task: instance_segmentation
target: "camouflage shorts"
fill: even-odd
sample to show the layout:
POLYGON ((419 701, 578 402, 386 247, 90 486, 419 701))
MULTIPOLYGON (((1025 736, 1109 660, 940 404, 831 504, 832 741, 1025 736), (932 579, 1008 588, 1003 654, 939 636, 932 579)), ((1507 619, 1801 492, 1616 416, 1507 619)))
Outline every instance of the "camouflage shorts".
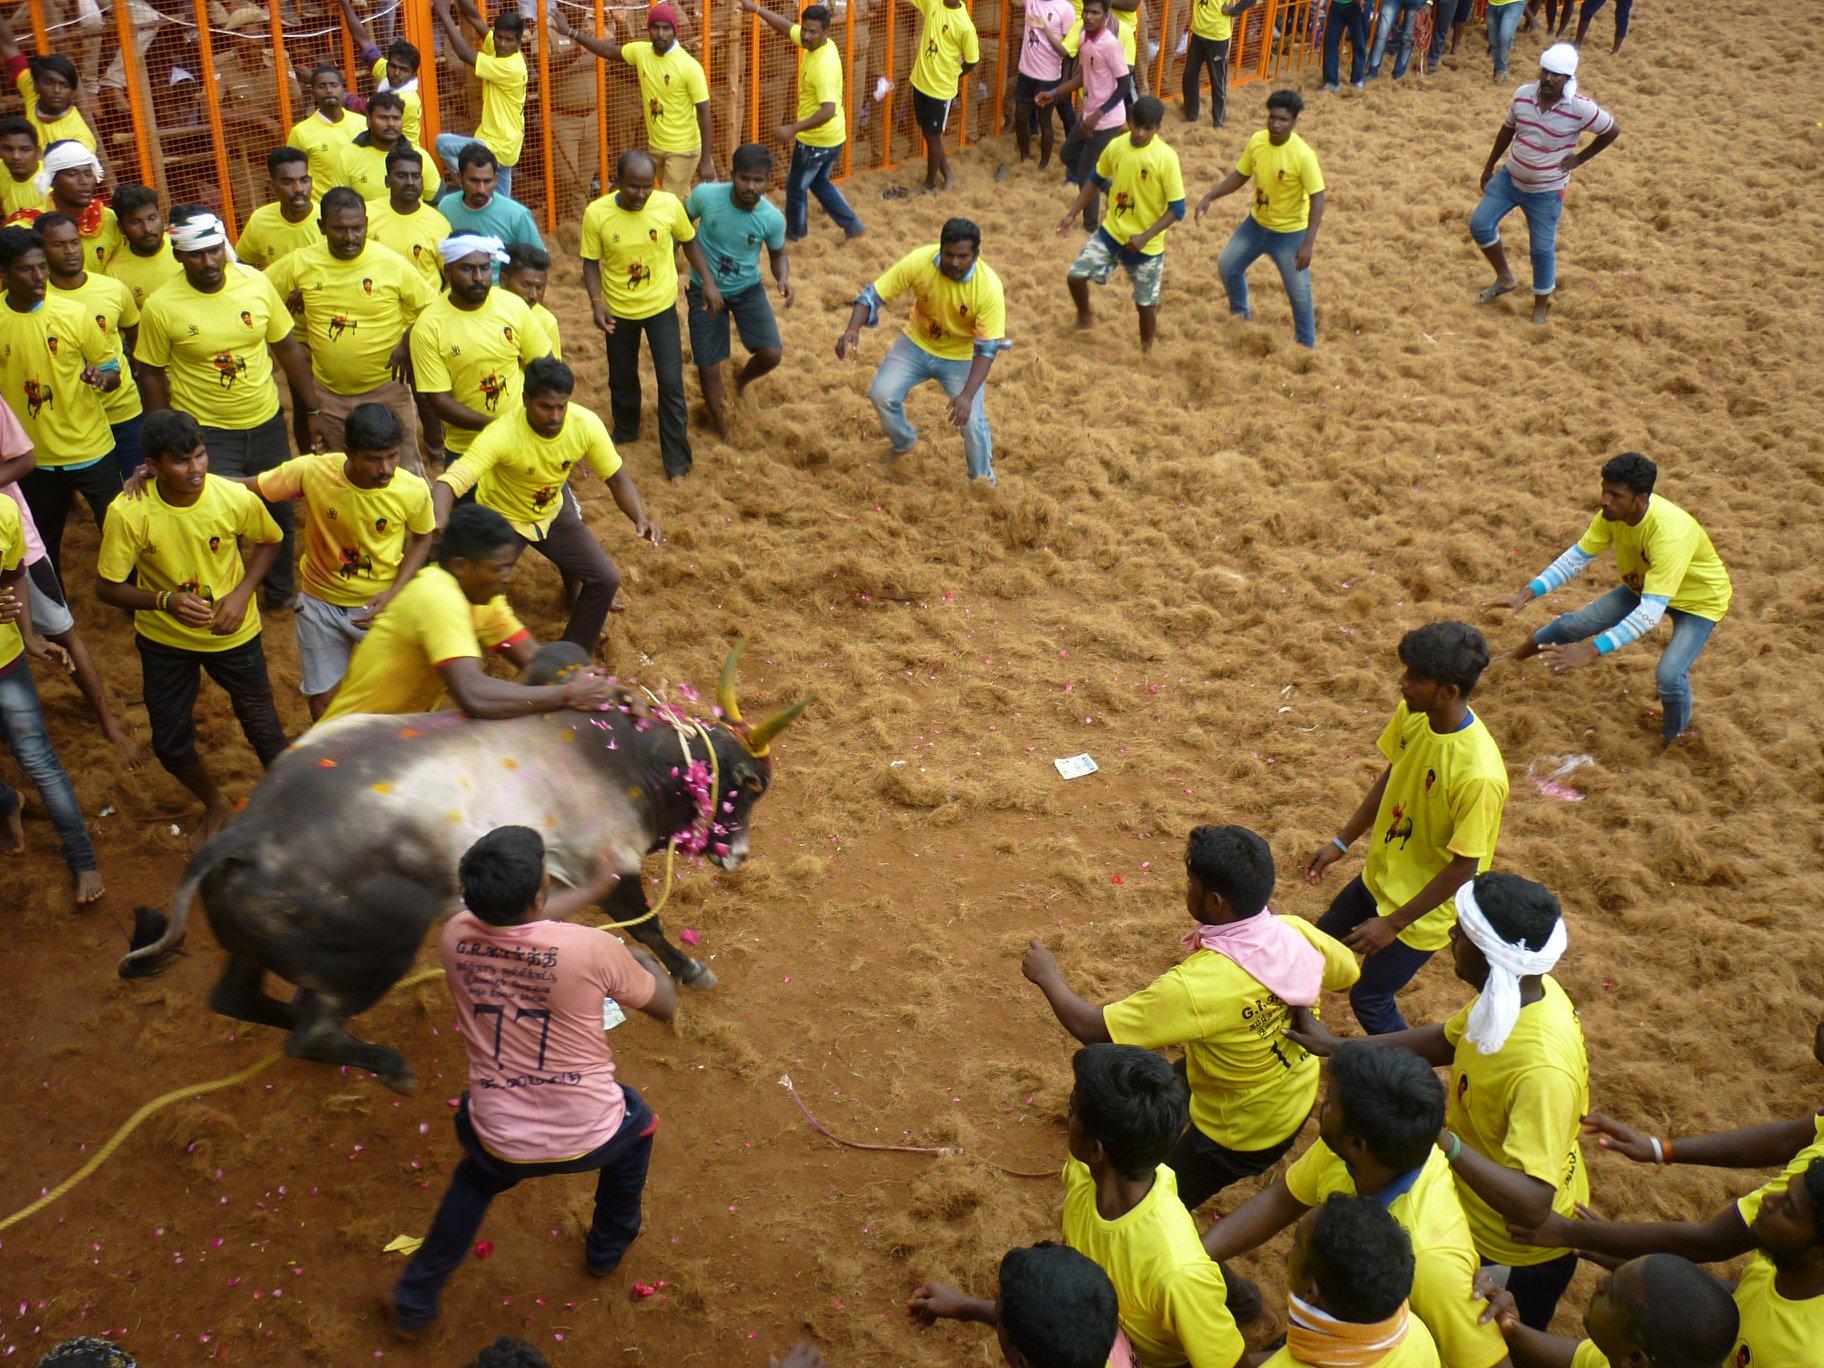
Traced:
POLYGON ((1123 253, 1110 245, 1103 233, 1099 231, 1090 235, 1068 272, 1069 277, 1092 280, 1098 284, 1106 284, 1118 265, 1125 269, 1132 282, 1134 303, 1142 307, 1158 306, 1161 297, 1164 253, 1145 256, 1135 265, 1123 259, 1123 253))

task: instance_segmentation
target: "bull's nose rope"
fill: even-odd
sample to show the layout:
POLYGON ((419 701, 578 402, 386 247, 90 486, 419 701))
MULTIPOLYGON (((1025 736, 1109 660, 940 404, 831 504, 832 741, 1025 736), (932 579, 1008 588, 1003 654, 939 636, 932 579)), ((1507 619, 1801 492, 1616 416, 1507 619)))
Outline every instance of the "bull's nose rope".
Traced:
MULTIPOLYGON (((680 722, 674 709, 666 705, 647 688, 646 693, 663 710, 658 714, 678 735, 686 773, 696 761, 688 746, 692 736, 700 736, 705 743, 711 779, 708 812, 698 811, 691 828, 693 835, 700 824, 706 838, 721 800, 719 760, 711 735, 701 722, 687 716, 680 722)), ((672 890, 675 859, 679 836, 675 833, 667 843, 662 886, 658 900, 642 915, 628 920, 598 924, 596 928, 604 931, 625 929, 640 925, 656 917, 668 902, 672 890)))

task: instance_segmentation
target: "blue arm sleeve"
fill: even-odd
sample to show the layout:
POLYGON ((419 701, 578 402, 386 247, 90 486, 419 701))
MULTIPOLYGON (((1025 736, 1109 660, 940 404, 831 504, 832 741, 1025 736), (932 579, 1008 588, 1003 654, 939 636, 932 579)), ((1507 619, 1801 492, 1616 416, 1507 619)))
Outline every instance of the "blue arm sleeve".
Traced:
POLYGON ((1092 171, 1090 177, 1093 182, 1100 190, 1105 191, 1109 190, 1112 183, 1110 179, 1103 176, 1096 172, 1092 171))
POLYGON ((863 290, 854 302, 865 306, 868 310, 867 327, 874 327, 878 325, 879 314, 884 302, 871 282, 863 290))
POLYGON ((1561 587, 1577 576, 1594 558, 1574 543, 1529 585, 1534 595, 1541 598, 1561 587))
POLYGON ((972 352, 973 356, 992 359, 1002 351, 1009 349, 1013 345, 1009 339, 978 339, 973 343, 972 352))
POLYGON ((1620 623, 1595 638, 1595 646, 1600 655, 1610 654, 1653 630, 1661 620, 1670 600, 1662 595, 1643 595, 1635 610, 1620 623))
POLYGON ((1183 199, 1177 199, 1170 202, 1168 208, 1177 220, 1182 220, 1185 216, 1187 202, 1183 199))

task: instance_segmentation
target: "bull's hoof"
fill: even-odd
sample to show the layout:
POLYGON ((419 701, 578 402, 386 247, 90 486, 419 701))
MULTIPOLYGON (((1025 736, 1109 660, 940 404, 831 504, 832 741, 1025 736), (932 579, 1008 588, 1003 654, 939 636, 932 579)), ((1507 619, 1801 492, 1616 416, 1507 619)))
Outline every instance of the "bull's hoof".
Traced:
POLYGON ((685 986, 694 990, 704 991, 717 986, 717 977, 705 964, 693 958, 687 960, 686 968, 681 980, 685 986))
POLYGON ((413 1071, 401 1061, 396 1065, 375 1071, 379 1081, 392 1090, 403 1095, 411 1095, 417 1090, 418 1082, 413 1071))

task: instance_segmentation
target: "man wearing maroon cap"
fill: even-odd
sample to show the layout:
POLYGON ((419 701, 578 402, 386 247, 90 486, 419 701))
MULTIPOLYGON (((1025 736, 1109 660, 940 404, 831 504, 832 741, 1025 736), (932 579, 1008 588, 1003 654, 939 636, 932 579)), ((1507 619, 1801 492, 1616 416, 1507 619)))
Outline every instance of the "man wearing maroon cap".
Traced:
POLYGON ((658 185, 681 198, 689 194, 696 179, 714 181, 712 121, 706 79, 700 63, 678 43, 679 15, 673 4, 660 0, 648 9, 647 21, 650 41, 621 43, 574 30, 558 9, 552 12, 557 31, 606 61, 623 61, 637 71, 650 153, 658 172, 658 185))

